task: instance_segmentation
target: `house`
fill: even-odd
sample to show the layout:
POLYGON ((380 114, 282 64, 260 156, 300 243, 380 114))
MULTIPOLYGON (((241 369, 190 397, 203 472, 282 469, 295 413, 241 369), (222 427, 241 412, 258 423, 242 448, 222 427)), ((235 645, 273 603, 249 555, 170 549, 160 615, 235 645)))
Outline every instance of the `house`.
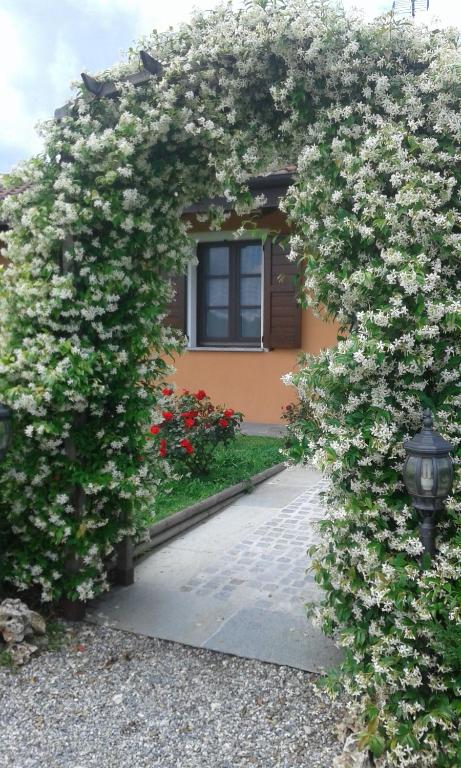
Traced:
MULTIPOLYGON (((179 390, 205 390, 215 402, 227 405, 243 413, 246 421, 259 424, 279 424, 283 406, 295 399, 295 392, 284 385, 280 377, 295 369, 300 352, 316 354, 322 349, 336 344, 337 324, 318 319, 311 310, 301 310, 296 298, 296 264, 286 259, 286 247, 282 238, 290 232, 285 215, 279 210, 279 203, 293 180, 294 167, 289 166, 278 171, 253 178, 249 186, 254 197, 264 195, 265 201, 252 218, 252 224, 243 237, 236 238, 236 233, 244 223, 230 208, 225 199, 203 200, 187 208, 183 214, 190 224, 190 234, 196 243, 198 264, 190 265, 187 276, 175 280, 176 296, 169 309, 168 324, 184 332, 187 338, 187 349, 174 360, 176 372, 172 379, 179 390), (220 232, 210 231, 203 221, 211 203, 222 205, 229 215, 220 232)), ((0 198, 23 190, 0 190, 0 198)))
POLYGON ((279 209, 279 202, 292 182, 294 168, 288 166, 280 171, 257 177, 250 182, 250 189, 254 196, 264 195, 266 200, 257 212, 244 236, 237 239, 235 235, 243 223, 224 199, 204 200, 186 209, 184 215, 191 224, 190 234, 196 241, 198 264, 189 266, 188 276, 176 280, 176 297, 170 309, 168 323, 186 334, 188 341, 186 351, 175 359, 176 372, 172 379, 178 388, 192 390, 205 389, 214 401, 226 404, 242 412, 247 422, 276 424, 281 422, 282 408, 296 397, 281 380, 282 375, 294 370, 301 352, 316 354, 322 349, 336 344, 337 324, 318 319, 311 310, 301 310, 296 298, 296 265, 287 259, 283 236, 290 232, 285 216, 279 209), (230 215, 219 232, 211 232, 201 221, 211 202, 221 204, 230 215))

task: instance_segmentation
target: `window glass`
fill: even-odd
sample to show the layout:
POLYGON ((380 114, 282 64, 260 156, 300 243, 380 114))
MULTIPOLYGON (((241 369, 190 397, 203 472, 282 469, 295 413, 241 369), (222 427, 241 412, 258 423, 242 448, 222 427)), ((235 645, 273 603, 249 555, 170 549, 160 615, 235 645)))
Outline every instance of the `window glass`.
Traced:
POLYGON ((228 309, 208 309, 206 315, 206 336, 213 338, 226 338, 229 333, 229 313, 228 309))
POLYGON ((448 494, 451 486, 452 480, 452 468, 451 461, 446 457, 437 459, 438 469, 438 493, 444 494, 448 494))
POLYGON ((240 299, 241 305, 260 305, 261 301, 261 281, 260 277, 242 277, 240 283, 240 299))
POLYGON ((214 278, 207 280, 207 289, 206 293, 207 299, 207 305, 211 307, 228 306, 229 300, 229 279, 214 278))
POLYGON ((258 308, 254 309, 241 309, 240 314, 240 333, 243 338, 259 338, 261 334, 261 310, 258 308))
POLYGON ((229 274, 229 248, 226 246, 213 246, 208 247, 205 256, 205 272, 209 275, 225 275, 229 274))
POLYGON ((261 258, 262 254, 261 243, 255 244, 248 244, 240 246, 241 264, 240 268, 241 274, 261 274, 261 258))

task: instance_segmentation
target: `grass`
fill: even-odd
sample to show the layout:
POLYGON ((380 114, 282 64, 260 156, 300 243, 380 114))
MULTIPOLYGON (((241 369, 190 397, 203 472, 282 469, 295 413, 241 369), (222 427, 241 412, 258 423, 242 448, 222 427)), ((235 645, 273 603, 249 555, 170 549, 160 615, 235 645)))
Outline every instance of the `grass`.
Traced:
POLYGON ((0 667, 6 667, 14 671, 15 667, 15 666, 11 657, 10 653, 8 649, 5 649, 0 651, 0 667))
POLYGON ((172 514, 240 482, 248 481, 253 475, 279 463, 283 460, 278 450, 282 447, 283 440, 276 438, 239 435, 235 440, 227 446, 219 446, 216 451, 211 471, 206 476, 185 478, 178 481, 170 482, 164 489, 160 489, 156 498, 155 515, 154 523, 172 514))

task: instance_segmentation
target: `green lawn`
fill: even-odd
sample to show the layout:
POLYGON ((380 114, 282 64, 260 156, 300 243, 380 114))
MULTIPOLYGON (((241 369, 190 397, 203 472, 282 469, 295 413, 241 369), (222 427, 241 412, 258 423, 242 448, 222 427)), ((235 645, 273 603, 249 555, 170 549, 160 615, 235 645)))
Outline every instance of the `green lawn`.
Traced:
POLYGON ((240 434, 233 442, 226 446, 219 446, 216 451, 212 469, 207 476, 198 478, 185 478, 168 484, 164 490, 160 489, 156 499, 155 512, 155 522, 208 497, 230 486, 249 479, 253 475, 282 461, 283 458, 279 452, 283 441, 277 438, 245 436, 240 434))

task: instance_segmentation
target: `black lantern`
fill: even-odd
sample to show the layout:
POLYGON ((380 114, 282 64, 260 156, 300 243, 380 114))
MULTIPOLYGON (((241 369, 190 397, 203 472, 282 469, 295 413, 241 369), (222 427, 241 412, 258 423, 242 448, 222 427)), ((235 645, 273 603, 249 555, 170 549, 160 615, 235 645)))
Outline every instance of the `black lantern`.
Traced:
POLYGON ((441 435, 433 429, 433 423, 432 412, 428 409, 423 412, 423 429, 410 440, 403 443, 407 456, 404 467, 403 474, 405 485, 412 498, 413 506, 417 509, 421 519, 420 536, 425 552, 431 556, 435 555, 435 535, 436 531, 435 518, 436 512, 442 509, 445 498, 451 493, 453 479, 453 463, 449 453, 454 449, 450 443, 443 439, 441 435))
POLYGON ((11 409, 0 403, 0 463, 4 459, 10 443, 12 430, 11 425, 11 409))

